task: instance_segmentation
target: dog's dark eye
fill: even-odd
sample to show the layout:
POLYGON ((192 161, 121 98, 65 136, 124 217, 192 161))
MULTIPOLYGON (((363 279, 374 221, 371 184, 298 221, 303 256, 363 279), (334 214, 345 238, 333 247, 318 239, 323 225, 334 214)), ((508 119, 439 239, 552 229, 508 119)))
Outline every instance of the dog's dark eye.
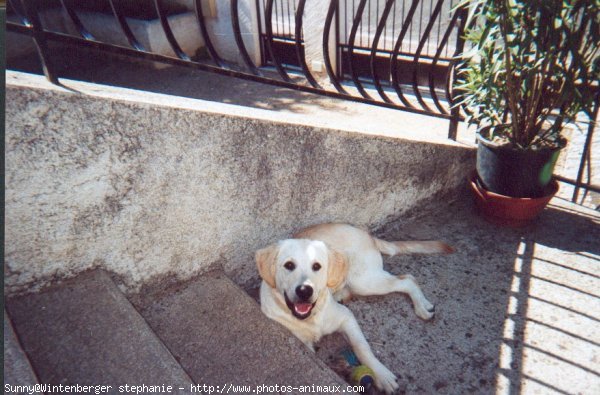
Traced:
POLYGON ((317 262, 315 262, 312 266, 312 270, 315 271, 315 272, 320 270, 322 265, 317 262))
POLYGON ((285 263, 284 266, 287 270, 292 271, 294 270, 296 266, 293 262, 289 261, 285 263))

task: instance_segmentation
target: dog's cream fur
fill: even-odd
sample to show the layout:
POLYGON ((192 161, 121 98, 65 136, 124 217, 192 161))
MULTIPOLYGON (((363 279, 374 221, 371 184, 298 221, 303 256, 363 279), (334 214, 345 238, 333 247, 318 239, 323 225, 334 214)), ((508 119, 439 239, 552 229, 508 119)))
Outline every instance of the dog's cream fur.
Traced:
POLYGON ((428 301, 412 276, 394 276, 383 270, 382 254, 390 256, 401 253, 444 253, 453 252, 450 247, 440 241, 402 241, 388 242, 374 237, 362 230, 345 224, 324 224, 308 228, 287 239, 256 252, 257 267, 263 280, 260 291, 261 307, 264 314, 285 326, 311 349, 322 336, 340 331, 346 336, 359 360, 374 371, 376 386, 387 393, 393 393, 398 387, 395 375, 375 357, 354 316, 348 308, 337 302, 347 299, 352 295, 381 295, 393 292, 407 293, 412 300, 417 315, 426 321, 434 316, 434 305, 428 301), (312 294, 309 299, 303 300, 297 290, 300 286, 312 288, 312 294))

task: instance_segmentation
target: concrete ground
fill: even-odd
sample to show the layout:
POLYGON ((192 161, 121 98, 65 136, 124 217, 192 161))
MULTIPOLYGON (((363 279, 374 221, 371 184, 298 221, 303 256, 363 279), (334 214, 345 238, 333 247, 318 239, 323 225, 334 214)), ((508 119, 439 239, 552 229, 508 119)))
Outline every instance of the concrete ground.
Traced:
MULTIPOLYGON (((419 280, 425 293, 436 306, 436 318, 431 322, 423 322, 414 314, 408 298, 397 295, 359 299, 348 304, 359 318, 369 340, 384 362, 397 373, 407 393, 552 393, 585 394, 600 393, 600 270, 600 214, 555 198, 536 224, 524 229, 500 229, 475 216, 467 197, 449 208, 420 213, 423 217, 409 221, 409 225, 395 224, 380 233, 388 239, 442 239, 454 246, 458 252, 448 256, 404 256, 387 259, 387 267, 394 274, 411 273, 419 280)), ((325 340, 318 355, 327 360, 336 357, 343 340, 338 337, 325 340)))
MULTIPOLYGON (((436 306, 436 316, 431 322, 424 322, 415 315, 409 299, 403 295, 357 298, 348 303, 376 354, 399 378, 403 392, 410 394, 438 393, 451 394, 531 393, 588 394, 600 393, 600 260, 600 214, 556 197, 534 225, 520 229, 497 228, 476 215, 469 196, 465 195, 450 205, 433 206, 378 231, 378 235, 386 239, 441 239, 454 246, 457 252, 446 256, 399 256, 385 259, 386 269, 395 274, 414 274, 425 294, 436 306)), ((348 346, 341 335, 331 335, 320 342, 317 354, 343 377, 349 370, 340 363, 340 352, 348 346)), ((248 290, 256 298, 257 290, 248 290)))
MULTIPOLYGON (((600 214, 556 197, 534 225, 520 229, 497 228, 475 214, 468 194, 454 201, 426 208, 374 232, 387 240, 442 239, 457 248, 453 255, 401 256, 385 259, 387 270, 395 274, 414 274, 429 299, 436 304, 436 317, 427 323, 417 318, 406 295, 355 298, 348 303, 378 358, 398 376, 403 394, 596 394, 600 392, 600 284, 598 265, 600 261, 600 214)), ((346 379, 350 370, 341 362, 341 353, 348 345, 340 334, 329 335, 317 343, 316 364, 310 352, 281 327, 275 331, 252 303, 243 300, 243 292, 224 278, 205 276, 180 286, 169 287, 139 296, 150 301, 137 305, 147 325, 112 284, 92 287, 84 285, 89 273, 61 285, 54 291, 13 299, 7 305, 19 336, 42 382, 61 382, 61 377, 69 377, 69 383, 112 383, 115 377, 145 383, 176 369, 173 356, 198 383, 210 381, 260 385, 264 382, 288 385, 337 382, 321 361, 346 379), (165 360, 152 357, 165 348, 155 338, 159 338, 172 353, 165 360), (173 364, 171 371, 162 367, 150 378, 146 377, 160 364, 173 364), (129 368, 122 372, 120 366, 125 359, 129 368)), ((247 292, 256 299, 257 288, 250 288, 247 292)), ((172 382, 180 384, 188 380, 175 377, 172 382)), ((103 284, 111 283, 106 275, 103 284)))

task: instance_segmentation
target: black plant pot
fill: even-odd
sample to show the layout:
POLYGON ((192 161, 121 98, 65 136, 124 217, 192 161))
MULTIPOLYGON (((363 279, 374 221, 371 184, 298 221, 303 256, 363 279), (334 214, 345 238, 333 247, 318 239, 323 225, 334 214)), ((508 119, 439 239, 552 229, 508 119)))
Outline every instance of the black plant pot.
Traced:
POLYGON ((487 190, 501 195, 519 198, 536 198, 546 196, 551 188, 550 182, 555 165, 562 147, 553 148, 531 149, 524 150, 495 144, 486 138, 488 128, 483 128, 478 135, 478 145, 476 170, 483 185, 487 190))

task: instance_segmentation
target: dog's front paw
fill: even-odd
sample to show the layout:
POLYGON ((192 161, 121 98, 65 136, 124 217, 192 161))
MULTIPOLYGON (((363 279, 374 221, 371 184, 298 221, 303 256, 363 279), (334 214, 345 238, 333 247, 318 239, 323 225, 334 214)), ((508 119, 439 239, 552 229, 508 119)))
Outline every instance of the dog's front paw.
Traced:
POLYGON ((384 392, 389 395, 394 393, 399 387, 396 376, 384 366, 382 365, 374 372, 375 374, 374 379, 375 385, 378 389, 384 392))
POLYGON ((429 320, 433 318, 435 314, 435 306, 430 302, 427 299, 423 298, 419 303, 415 303, 415 311, 418 316, 424 320, 429 320))

